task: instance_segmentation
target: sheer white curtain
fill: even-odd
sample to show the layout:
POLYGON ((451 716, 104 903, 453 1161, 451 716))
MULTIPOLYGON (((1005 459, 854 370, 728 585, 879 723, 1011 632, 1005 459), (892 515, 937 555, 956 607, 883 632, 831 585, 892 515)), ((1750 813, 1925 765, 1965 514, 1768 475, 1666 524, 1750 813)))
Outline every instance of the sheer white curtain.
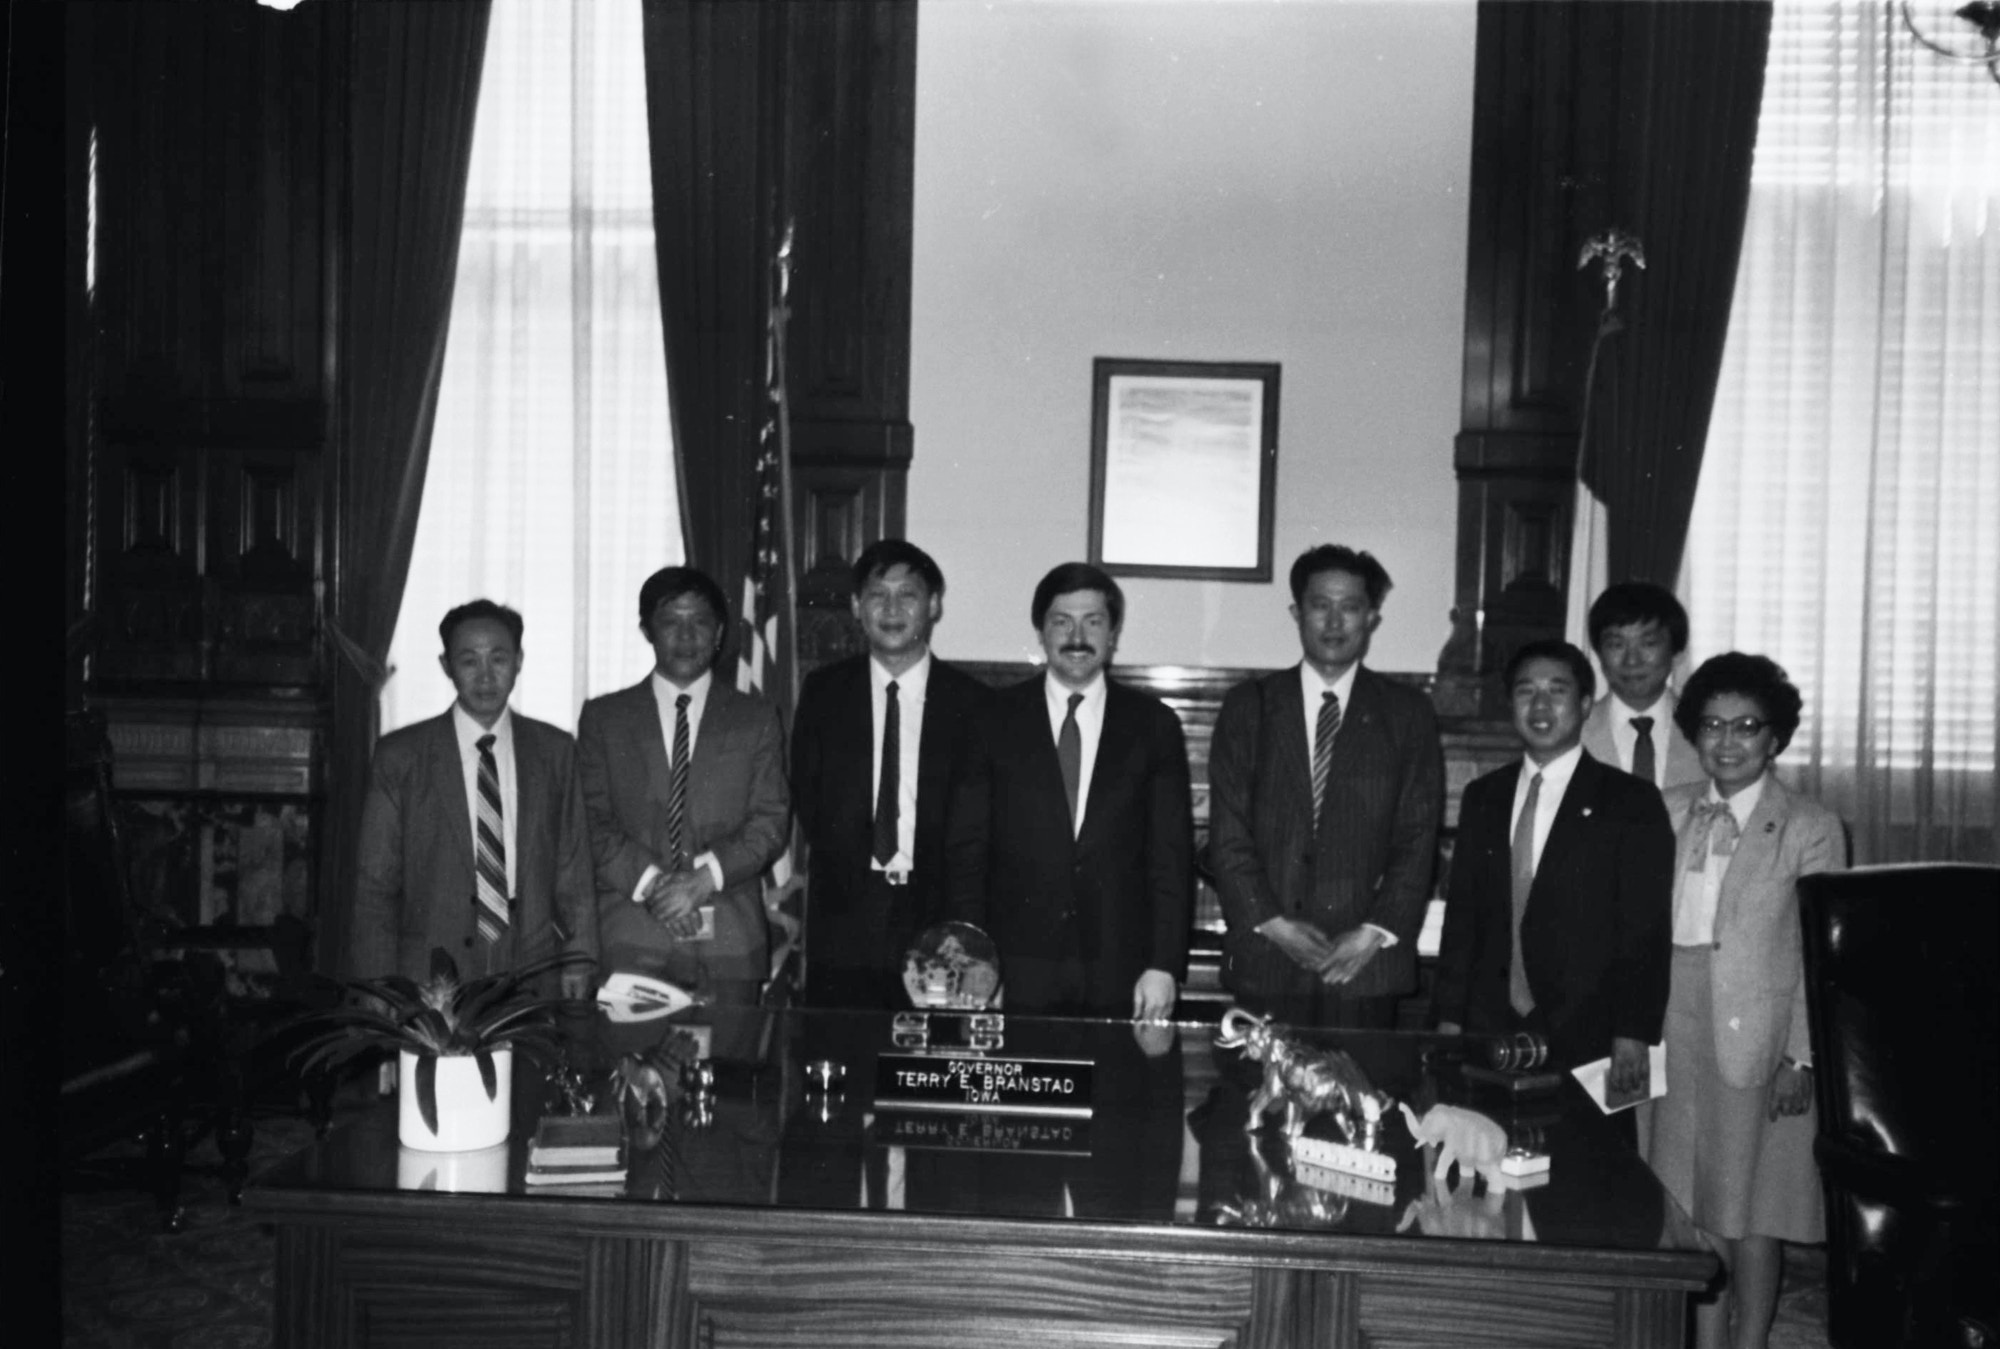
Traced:
POLYGON ((449 705, 452 691, 437 666, 439 619, 453 605, 481 595, 511 605, 525 615, 524 664, 513 707, 569 728, 584 697, 636 680, 653 661, 637 627, 637 590, 652 570, 683 560, 654 253, 639 0, 495 0, 482 81, 446 364, 412 565, 390 658, 396 670, 381 698, 384 730, 437 714, 449 705))
MULTIPOLYGON (((1776 9, 1747 226, 1728 340, 1682 576, 1695 660, 1731 648, 1768 654, 1786 667, 1807 697, 1805 723, 1779 768, 1849 820, 1859 861, 1994 858, 2000 828, 1995 786, 2000 659, 2000 90, 1982 68, 1947 64, 1914 45, 1893 5, 1779 3, 1776 9)), ((1928 34, 1968 31, 1946 4, 1917 4, 1915 15, 1928 34)))

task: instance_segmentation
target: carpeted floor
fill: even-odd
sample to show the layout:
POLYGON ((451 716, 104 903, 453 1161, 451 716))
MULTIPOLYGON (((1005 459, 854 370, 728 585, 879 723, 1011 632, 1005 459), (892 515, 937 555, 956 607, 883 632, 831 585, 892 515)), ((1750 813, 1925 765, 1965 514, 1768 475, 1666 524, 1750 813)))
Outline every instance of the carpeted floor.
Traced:
MULTIPOLYGON (((210 1171, 220 1161, 211 1141, 191 1151, 183 1196, 188 1224, 179 1235, 161 1234, 151 1198, 134 1190, 63 1194, 62 1207, 64 1344, 79 1349, 262 1349, 270 1344, 274 1243, 270 1230, 227 1205, 222 1180, 210 1171)), ((1825 1329, 1824 1252, 1816 1247, 1787 1250, 1785 1287, 1770 1349, 1828 1349, 1825 1329)), ((301 1119, 260 1120, 251 1160, 252 1172, 311 1142, 311 1129, 301 1119)))

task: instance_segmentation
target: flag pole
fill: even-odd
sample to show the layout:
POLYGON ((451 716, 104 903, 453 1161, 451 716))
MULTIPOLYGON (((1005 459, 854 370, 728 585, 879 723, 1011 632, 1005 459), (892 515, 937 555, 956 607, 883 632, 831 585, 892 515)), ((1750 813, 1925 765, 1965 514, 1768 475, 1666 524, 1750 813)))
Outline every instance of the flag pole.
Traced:
POLYGON ((786 356, 786 342, 795 222, 788 218, 774 261, 775 284, 771 316, 771 399, 778 447, 782 536, 780 547, 785 585, 780 631, 790 627, 792 640, 781 643, 781 662, 785 673, 786 709, 796 710, 800 681, 797 648, 797 595, 790 421, 786 356))
POLYGON ((1567 581, 1565 637, 1580 648, 1589 651, 1587 615, 1593 594, 1608 582, 1608 514, 1604 501, 1589 480, 1597 447, 1593 437, 1593 411, 1597 395, 1599 357, 1607 339, 1623 331, 1624 324, 1618 310, 1618 288, 1626 261, 1644 270, 1646 263, 1641 240, 1623 229, 1611 228, 1589 239, 1578 254, 1577 269, 1598 263, 1606 290, 1587 364, 1574 472, 1573 510, 1567 581))

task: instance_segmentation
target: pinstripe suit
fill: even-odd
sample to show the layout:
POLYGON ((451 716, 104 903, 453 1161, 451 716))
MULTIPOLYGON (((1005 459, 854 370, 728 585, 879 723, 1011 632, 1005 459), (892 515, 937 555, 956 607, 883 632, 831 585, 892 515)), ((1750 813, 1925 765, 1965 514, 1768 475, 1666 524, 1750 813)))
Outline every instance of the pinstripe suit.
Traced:
POLYGON ((1396 935, 1397 945, 1379 950, 1341 992, 1355 998, 1395 996, 1414 989, 1416 936, 1429 898, 1443 791, 1442 751, 1429 697, 1360 667, 1333 751, 1324 802, 1316 821, 1312 809, 1312 770, 1297 666, 1241 684, 1226 697, 1211 744, 1210 854, 1228 927, 1223 981, 1237 995, 1254 1000, 1311 996, 1319 986, 1316 974, 1297 965, 1256 927, 1279 915, 1310 920, 1331 938, 1369 922, 1396 935))

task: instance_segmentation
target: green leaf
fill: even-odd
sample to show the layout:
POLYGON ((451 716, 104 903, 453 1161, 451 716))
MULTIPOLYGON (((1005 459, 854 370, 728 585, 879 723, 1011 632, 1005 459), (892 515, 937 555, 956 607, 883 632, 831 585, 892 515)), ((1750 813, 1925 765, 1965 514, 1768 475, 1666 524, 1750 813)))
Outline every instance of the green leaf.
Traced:
POLYGON ((432 980, 444 979, 456 983, 458 979, 457 966, 448 952, 442 947, 434 947, 431 953, 430 970, 432 980))
POLYGON ((492 1052, 482 1049, 475 1055, 482 1083, 489 1101, 495 1101, 497 1097, 497 1074, 492 1052))
POLYGON ((416 1062, 416 1086, 419 1110, 424 1123, 434 1136, 438 1134, 438 1106, 436 1086, 437 1058, 431 1055, 419 1055, 416 1062))

